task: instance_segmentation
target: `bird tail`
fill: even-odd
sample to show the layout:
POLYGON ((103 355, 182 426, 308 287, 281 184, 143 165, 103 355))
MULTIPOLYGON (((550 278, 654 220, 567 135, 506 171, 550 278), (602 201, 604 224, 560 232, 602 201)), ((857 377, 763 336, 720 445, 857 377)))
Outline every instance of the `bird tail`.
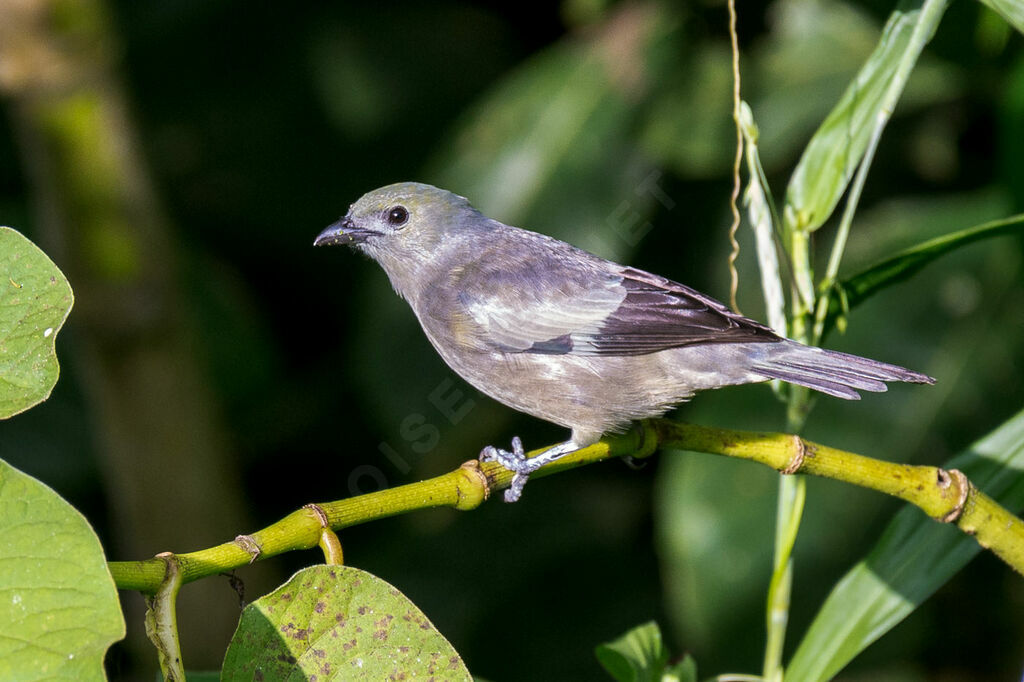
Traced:
POLYGON ((805 346, 794 342, 789 342, 752 366, 753 370, 769 379, 777 379, 816 390, 836 397, 853 400, 860 399, 858 391, 883 392, 887 390, 886 382, 895 381, 915 383, 934 384, 935 380, 929 376, 894 365, 840 352, 805 346))

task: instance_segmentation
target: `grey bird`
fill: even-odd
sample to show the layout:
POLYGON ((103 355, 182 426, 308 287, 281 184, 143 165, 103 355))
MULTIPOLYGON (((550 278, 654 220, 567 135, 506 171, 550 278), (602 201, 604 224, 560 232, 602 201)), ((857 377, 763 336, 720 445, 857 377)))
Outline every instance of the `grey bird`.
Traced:
POLYGON ((859 399, 859 391, 885 392, 887 380, 934 384, 931 377, 890 364, 808 346, 780 337, 766 326, 732 312, 721 303, 689 287, 639 269, 617 264, 545 235, 506 225, 475 210, 465 198, 426 184, 406 182, 386 186, 363 195, 341 219, 316 236, 315 245, 350 245, 381 265, 396 292, 410 304, 427 337, 446 363, 475 388, 512 408, 571 429, 570 439, 528 459, 517 436, 510 451, 487 446, 480 459, 497 461, 516 474, 504 498, 510 503, 518 499, 531 473, 558 458, 598 441, 603 434, 623 431, 632 421, 659 416, 700 390, 778 379, 846 399, 859 399))

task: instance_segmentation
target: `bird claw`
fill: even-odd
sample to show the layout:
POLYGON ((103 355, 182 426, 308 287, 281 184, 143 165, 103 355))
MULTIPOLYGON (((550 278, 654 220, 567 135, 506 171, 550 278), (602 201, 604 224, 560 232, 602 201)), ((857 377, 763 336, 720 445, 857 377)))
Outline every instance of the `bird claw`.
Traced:
POLYGON ((512 438, 512 450, 510 451, 501 449, 491 445, 484 447, 479 456, 479 460, 484 462, 491 461, 497 462, 507 469, 518 473, 524 466, 527 461, 527 458, 520 438, 517 436, 512 438))
POLYGON ((543 465, 543 462, 535 462, 527 457, 520 438, 517 436, 512 438, 512 450, 508 451, 490 445, 483 448, 478 459, 483 462, 493 461, 498 463, 506 469, 514 473, 510 486, 504 493, 504 502, 511 503, 518 501, 531 474, 543 465))

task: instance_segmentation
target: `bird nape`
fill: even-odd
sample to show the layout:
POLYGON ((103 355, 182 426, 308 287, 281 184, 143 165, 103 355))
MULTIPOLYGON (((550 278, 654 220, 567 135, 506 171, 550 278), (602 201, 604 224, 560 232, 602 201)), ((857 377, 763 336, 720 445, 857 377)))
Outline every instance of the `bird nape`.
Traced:
POLYGON ((510 451, 487 446, 479 458, 497 461, 515 474, 504 500, 516 502, 532 472, 599 439, 603 434, 622 431, 635 420, 658 416, 701 390, 777 379, 846 399, 859 399, 859 391, 882 392, 890 381, 934 384, 933 378, 895 365, 800 344, 776 335, 770 328, 733 312, 719 302, 687 286, 641 270, 611 262, 550 237, 504 224, 480 214, 466 199, 428 184, 405 182, 370 191, 353 204, 345 216, 319 234, 314 245, 350 245, 381 265, 397 293, 410 304, 429 341, 452 369, 480 391, 517 410, 571 429, 570 439, 528 459, 517 437, 510 451))

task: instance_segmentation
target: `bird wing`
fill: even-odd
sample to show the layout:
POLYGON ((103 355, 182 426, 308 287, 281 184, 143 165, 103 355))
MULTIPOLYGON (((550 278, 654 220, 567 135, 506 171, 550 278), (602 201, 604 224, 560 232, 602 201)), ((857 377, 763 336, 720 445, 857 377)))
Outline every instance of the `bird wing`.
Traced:
POLYGON ((772 342, 781 340, 770 328, 734 313, 721 303, 687 286, 638 269, 621 268, 619 287, 626 292, 622 302, 606 319, 595 334, 589 334, 579 340, 584 342, 583 352, 590 354, 613 355, 637 355, 690 345, 748 342, 772 342))
POLYGON ((473 321, 475 342, 483 347, 510 353, 563 354, 620 356, 641 355, 689 345, 781 340, 769 328, 729 311, 724 305, 688 287, 641 270, 619 266, 578 250, 552 253, 540 248, 502 267, 480 265, 493 259, 476 260, 476 266, 459 271, 457 286, 461 316, 473 321))

